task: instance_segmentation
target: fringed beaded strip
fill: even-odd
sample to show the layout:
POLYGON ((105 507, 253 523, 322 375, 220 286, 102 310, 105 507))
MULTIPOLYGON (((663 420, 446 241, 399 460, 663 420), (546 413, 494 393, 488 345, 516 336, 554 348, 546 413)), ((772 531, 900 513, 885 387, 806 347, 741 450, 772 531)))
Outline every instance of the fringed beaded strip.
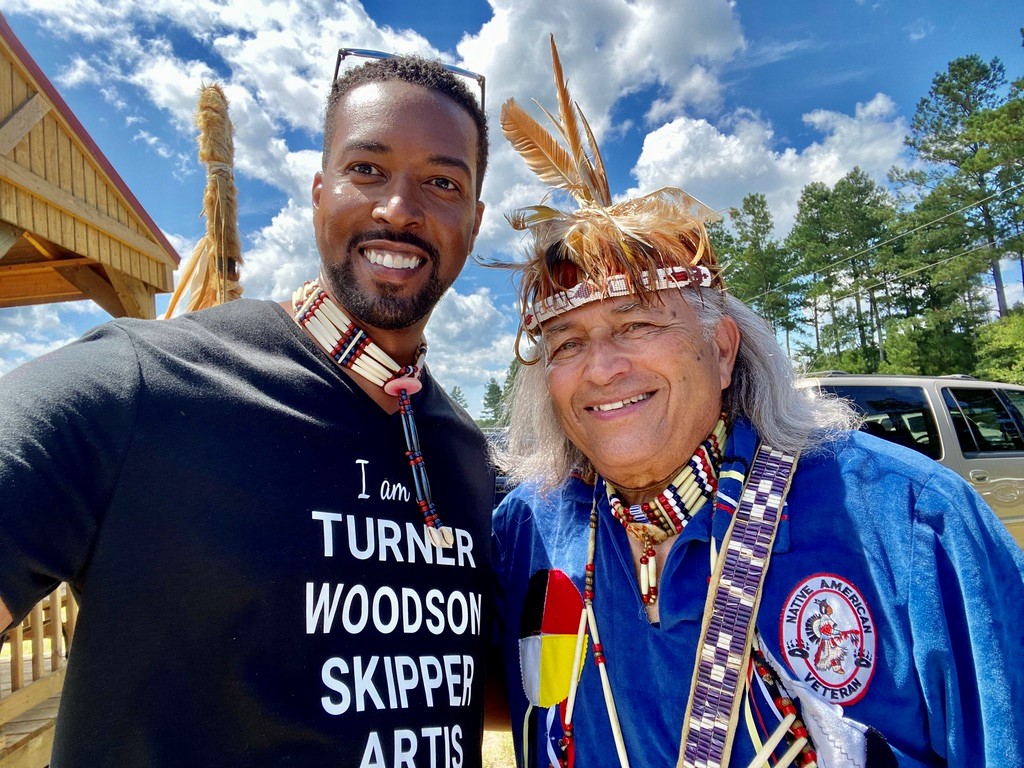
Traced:
POLYGON ((817 756, 805 725, 799 718, 795 703, 788 695, 774 671, 767 662, 762 652, 755 643, 752 651, 751 660, 754 669, 783 719, 782 723, 785 727, 779 727, 794 754, 794 763, 802 768, 817 768, 817 756))
POLYGON ((383 389, 386 394, 397 397, 407 449, 406 455, 412 471, 418 507, 422 513, 430 541, 437 547, 451 547, 454 541, 452 528, 443 526, 433 503, 423 456, 421 452, 410 396, 420 391, 422 384, 419 379, 427 349, 426 343, 421 341, 415 365, 400 366, 362 329, 353 322, 319 285, 318 279, 307 283, 293 295, 296 322, 307 331, 324 351, 340 366, 350 370, 383 389))
MULTIPOLYGON (((600 481, 595 487, 594 496, 589 524, 590 529, 585 572, 584 605, 586 624, 581 620, 577 638, 577 648, 581 647, 580 638, 588 625, 592 637, 594 658, 600 675, 606 708, 619 762, 621 768, 630 768, 622 732, 614 701, 593 605, 595 594, 595 575, 596 542, 598 523, 597 503, 600 481)), ((572 715, 577 685, 576 677, 574 675, 570 688, 563 727, 566 751, 572 739, 572 715)))
POLYGON ((629 534, 641 542, 643 549, 640 559, 640 590, 644 605, 656 604, 658 594, 657 573, 654 545, 681 532, 694 512, 716 493, 726 431, 725 420, 722 416, 706 440, 700 444, 694 454, 668 486, 651 501, 626 507, 616 495, 614 486, 607 482, 609 505, 613 515, 629 534))

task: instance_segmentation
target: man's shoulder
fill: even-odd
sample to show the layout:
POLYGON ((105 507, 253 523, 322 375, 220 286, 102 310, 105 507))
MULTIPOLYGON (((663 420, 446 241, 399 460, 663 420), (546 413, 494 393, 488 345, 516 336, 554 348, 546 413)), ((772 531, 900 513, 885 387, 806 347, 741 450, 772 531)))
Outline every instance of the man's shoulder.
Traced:
POLYGON ((566 509, 570 507, 585 508, 588 512, 593 502, 594 486, 587 483, 577 476, 573 476, 555 488, 545 488, 539 482, 529 481, 521 483, 511 490, 495 511, 495 516, 509 519, 524 516, 563 515, 566 509))
POLYGON ((833 468, 845 475, 857 476, 873 467, 879 474, 900 476, 913 481, 925 483, 936 477, 960 479, 954 472, 914 450, 856 430, 845 430, 835 434, 815 447, 813 451, 801 458, 801 465, 805 468, 833 468))
POLYGON ((142 369, 173 367, 179 363, 219 367, 266 369, 277 360, 298 355, 302 332, 277 303, 263 300, 240 299, 217 307, 184 314, 168 320, 117 319, 83 336, 82 342, 102 342, 106 344, 124 344, 131 347, 142 369))
POLYGON ((93 331, 100 332, 109 327, 117 328, 130 338, 142 340, 172 342, 176 340, 194 340, 199 337, 208 336, 235 338, 260 338, 270 329, 281 327, 287 318, 280 306, 272 301, 249 299, 241 299, 195 312, 186 313, 167 320, 146 320, 131 318, 119 318, 93 331))

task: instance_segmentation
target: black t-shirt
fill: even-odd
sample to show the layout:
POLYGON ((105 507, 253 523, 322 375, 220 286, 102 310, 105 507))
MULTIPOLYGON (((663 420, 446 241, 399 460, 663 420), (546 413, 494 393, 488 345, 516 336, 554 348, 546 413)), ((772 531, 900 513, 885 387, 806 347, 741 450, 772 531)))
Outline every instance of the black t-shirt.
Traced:
POLYGON ((59 580, 69 581, 82 600, 59 716, 52 766, 472 766, 478 764, 489 597, 489 518, 493 489, 484 438, 430 377, 412 401, 432 493, 440 518, 456 530, 456 546, 439 552, 425 540, 399 415, 387 415, 330 362, 276 304, 243 300, 171 321, 117 321, 0 379, 0 595, 17 618, 59 580))

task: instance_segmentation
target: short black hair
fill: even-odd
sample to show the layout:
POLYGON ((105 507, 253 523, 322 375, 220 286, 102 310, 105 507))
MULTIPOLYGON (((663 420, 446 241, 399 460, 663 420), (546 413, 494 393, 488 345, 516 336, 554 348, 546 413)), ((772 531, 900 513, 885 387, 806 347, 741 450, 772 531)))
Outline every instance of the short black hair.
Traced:
POLYGON ((477 197, 479 198, 487 165, 489 144, 486 117, 473 94, 460 77, 447 70, 441 62, 412 55, 399 55, 385 59, 371 61, 349 71, 334 81, 326 105, 323 136, 322 167, 327 167, 333 136, 337 106, 344 96, 358 87, 367 84, 394 81, 399 81, 417 85, 445 96, 464 109, 471 117, 477 129, 477 197))

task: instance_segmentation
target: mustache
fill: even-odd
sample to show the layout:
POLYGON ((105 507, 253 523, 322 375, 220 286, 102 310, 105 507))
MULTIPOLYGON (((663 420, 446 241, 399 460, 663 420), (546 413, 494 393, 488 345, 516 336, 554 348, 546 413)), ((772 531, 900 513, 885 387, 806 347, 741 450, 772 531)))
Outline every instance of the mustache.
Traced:
POLYGON ((434 245, 414 233, 383 228, 378 228, 354 234, 350 239, 348 246, 351 251, 362 243, 373 240, 387 240, 412 245, 426 252, 435 263, 439 260, 439 251, 434 245))

